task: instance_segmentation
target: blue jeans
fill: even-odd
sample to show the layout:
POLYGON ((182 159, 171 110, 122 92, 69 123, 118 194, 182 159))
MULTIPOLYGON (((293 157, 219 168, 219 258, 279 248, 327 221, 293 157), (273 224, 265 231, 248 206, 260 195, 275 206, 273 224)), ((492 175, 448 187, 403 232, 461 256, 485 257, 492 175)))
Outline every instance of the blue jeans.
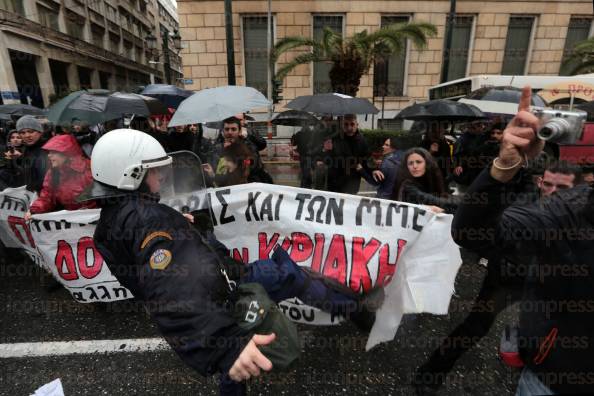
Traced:
POLYGON ((526 367, 522 371, 515 396, 526 396, 549 395, 554 395, 555 393, 542 382, 533 371, 526 367))
POLYGON ((272 300, 277 303, 286 299, 297 297, 304 303, 332 314, 348 317, 357 310, 358 302, 352 295, 347 295, 330 287, 320 278, 313 278, 291 259, 287 252, 278 246, 271 259, 256 261, 249 264, 246 274, 241 279, 241 283, 258 283, 262 285, 272 300))

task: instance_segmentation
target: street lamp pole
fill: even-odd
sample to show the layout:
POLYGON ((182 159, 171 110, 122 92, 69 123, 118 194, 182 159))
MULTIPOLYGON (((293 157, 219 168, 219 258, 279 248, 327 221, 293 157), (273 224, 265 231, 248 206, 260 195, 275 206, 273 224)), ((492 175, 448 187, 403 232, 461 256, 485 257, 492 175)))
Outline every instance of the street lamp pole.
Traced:
MULTIPOLYGON (((267 139, 272 140, 272 123, 271 123, 273 111, 272 96, 272 90, 273 66, 271 62, 272 34, 272 19, 271 4, 271 0, 268 0, 268 9, 267 32, 267 97, 269 102, 268 109, 267 135, 267 139)), ((271 153, 272 148, 269 140, 268 149, 269 158, 271 153)))
POLYGON ((444 53, 442 66, 441 79, 441 83, 448 82, 448 77, 449 67, 451 55, 451 50, 452 42, 456 11, 456 0, 450 0, 450 11, 447 18, 446 31, 446 36, 444 46, 444 53))
POLYGON ((224 0, 225 21, 226 37, 227 59, 227 63, 228 85, 236 85, 235 67, 234 50, 233 26, 232 11, 232 0, 224 0))
POLYGON ((164 55, 164 71, 165 77, 167 84, 172 84, 171 79, 171 68, 170 64, 169 45, 168 41, 169 39, 169 32, 165 30, 163 34, 162 32, 163 49, 164 55))

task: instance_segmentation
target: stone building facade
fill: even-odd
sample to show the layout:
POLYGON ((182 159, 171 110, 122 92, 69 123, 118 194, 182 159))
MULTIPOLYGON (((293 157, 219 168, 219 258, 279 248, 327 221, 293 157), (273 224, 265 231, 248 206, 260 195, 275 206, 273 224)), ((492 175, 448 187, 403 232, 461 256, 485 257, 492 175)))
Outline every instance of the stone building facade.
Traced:
MULTIPOLYGON (((374 101, 378 108, 383 107, 385 120, 391 119, 397 111, 415 100, 427 100, 427 89, 441 82, 472 75, 485 74, 510 74, 559 75, 562 59, 577 41, 591 36, 592 16, 592 2, 588 0, 550 1, 541 0, 523 1, 505 1, 495 0, 477 1, 457 0, 456 19, 449 71, 442 70, 444 55, 444 33, 451 1, 345 0, 337 1, 275 0, 271 3, 274 20, 274 40, 293 35, 315 37, 324 25, 336 28, 346 37, 363 30, 374 31, 384 24, 405 20, 430 22, 438 28, 437 36, 429 40, 427 47, 423 50, 408 46, 405 55, 390 60, 388 70, 373 66, 367 75, 363 77, 358 95, 374 101)), ((186 48, 182 50, 184 76, 194 81, 185 87, 196 90, 227 84, 224 1, 177 0, 181 35, 186 48)), ((259 57, 265 57, 265 24, 268 1, 258 0, 232 2, 236 83, 256 86, 262 82, 262 71, 257 66, 259 57)), ((324 71, 323 67, 307 64, 296 67, 283 81, 283 103, 297 96, 320 92, 324 78, 315 75, 324 71)), ((280 57, 279 65, 285 63, 299 52, 293 52, 280 57)))
POLYGON ((130 91, 153 80, 159 82, 164 81, 165 71, 163 59, 156 60, 157 53, 149 53, 145 40, 150 33, 157 38, 157 48, 163 48, 163 37, 167 37, 170 42, 170 68, 175 81, 181 78, 181 57, 176 53, 170 35, 179 28, 175 6, 171 0, 11 0, 0 0, 0 95, 3 104, 28 102, 39 107, 47 107, 55 97, 83 88, 99 88, 130 91))

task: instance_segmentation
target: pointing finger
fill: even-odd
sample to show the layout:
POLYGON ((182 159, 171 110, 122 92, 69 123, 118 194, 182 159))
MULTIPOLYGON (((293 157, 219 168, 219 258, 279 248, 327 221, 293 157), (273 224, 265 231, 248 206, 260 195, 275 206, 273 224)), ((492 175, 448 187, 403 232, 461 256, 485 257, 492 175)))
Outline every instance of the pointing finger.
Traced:
POLYGON ((522 94, 520 100, 518 108, 518 111, 529 111, 530 106, 531 102, 531 98, 532 94, 530 86, 524 86, 522 90, 522 94))

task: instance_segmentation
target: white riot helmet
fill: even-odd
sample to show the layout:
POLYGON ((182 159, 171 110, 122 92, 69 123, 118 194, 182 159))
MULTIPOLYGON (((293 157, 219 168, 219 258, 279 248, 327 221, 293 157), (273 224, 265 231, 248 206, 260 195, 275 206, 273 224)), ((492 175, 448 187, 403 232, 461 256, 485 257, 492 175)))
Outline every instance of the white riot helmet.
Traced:
POLYGON ((133 191, 138 189, 148 169, 172 164, 172 158, 168 156, 159 142, 151 136, 143 132, 132 129, 116 129, 102 136, 94 146, 91 158, 91 169, 94 180, 109 186, 122 190, 133 191))

